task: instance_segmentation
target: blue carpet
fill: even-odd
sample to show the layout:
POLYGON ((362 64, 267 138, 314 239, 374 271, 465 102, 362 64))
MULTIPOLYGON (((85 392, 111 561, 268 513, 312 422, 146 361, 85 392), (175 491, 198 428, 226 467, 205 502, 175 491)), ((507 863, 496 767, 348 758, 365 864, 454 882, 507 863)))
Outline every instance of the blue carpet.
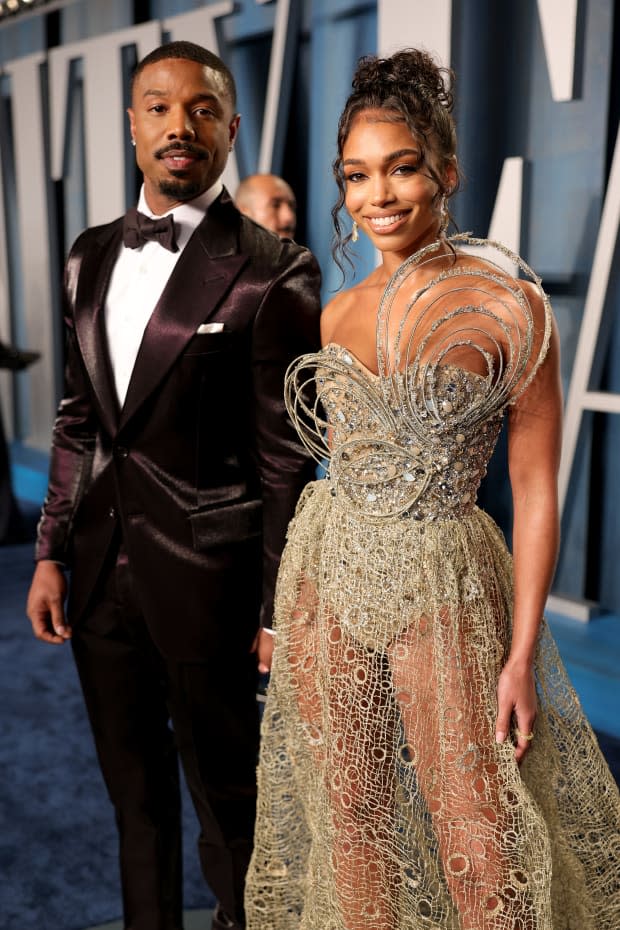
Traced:
MULTIPOLYGON (((116 856, 116 833, 113 815, 97 765, 70 647, 50 646, 35 641, 23 611, 32 569, 32 546, 0 547, 0 770, 2 774, 0 793, 0 924, 1 930, 78 930, 120 918, 121 908, 116 856)), ((188 909, 211 908, 215 901, 200 876, 196 846, 198 831, 191 804, 184 795, 185 873, 185 905, 188 909)))
MULTIPOLYGON (((0 547, 0 770, 2 774, 0 797, 0 930, 79 930, 120 918, 120 897, 116 858, 116 836, 112 813, 97 766, 73 662, 68 647, 51 647, 34 640, 23 611, 31 573, 31 545, 0 547)), ((600 744, 616 777, 620 781, 620 733, 617 713, 620 676, 615 667, 620 645, 620 621, 607 618, 585 626, 555 617, 551 625, 587 714, 599 730, 600 744), (609 723, 609 733, 601 729, 609 723)), ((214 902, 200 875, 195 848, 198 827, 185 793, 185 905, 188 909, 211 908, 214 902)), ((28 524, 32 527, 34 514, 25 513, 28 524)))
POLYGON ((567 671, 578 694, 585 713, 594 729, 620 740, 620 668, 619 664, 620 648, 620 617, 610 613, 603 613, 584 623, 553 614, 548 615, 549 626, 557 644, 567 671))

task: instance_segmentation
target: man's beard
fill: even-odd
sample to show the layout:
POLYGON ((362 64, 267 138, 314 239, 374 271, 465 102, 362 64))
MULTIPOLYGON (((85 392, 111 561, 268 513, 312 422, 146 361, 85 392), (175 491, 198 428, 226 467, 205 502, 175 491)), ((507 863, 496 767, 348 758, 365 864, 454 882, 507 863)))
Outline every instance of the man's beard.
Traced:
POLYGON ((159 187, 160 193, 166 196, 179 201, 184 201, 192 199, 199 195, 204 191, 199 180, 166 179, 159 182, 159 187))

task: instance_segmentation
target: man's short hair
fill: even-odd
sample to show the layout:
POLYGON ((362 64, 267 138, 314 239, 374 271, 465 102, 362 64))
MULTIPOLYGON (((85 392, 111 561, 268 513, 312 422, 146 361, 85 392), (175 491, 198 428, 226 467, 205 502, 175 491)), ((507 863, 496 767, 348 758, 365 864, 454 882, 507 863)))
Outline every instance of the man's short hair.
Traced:
POLYGON ((235 110, 237 96, 234 78, 230 70, 218 56, 201 46, 188 41, 175 41, 163 45, 155 49, 148 54, 137 64, 132 76, 131 86, 132 92, 136 80, 145 67, 156 62, 168 59, 178 59, 194 61, 207 67, 221 74, 233 107, 235 110))

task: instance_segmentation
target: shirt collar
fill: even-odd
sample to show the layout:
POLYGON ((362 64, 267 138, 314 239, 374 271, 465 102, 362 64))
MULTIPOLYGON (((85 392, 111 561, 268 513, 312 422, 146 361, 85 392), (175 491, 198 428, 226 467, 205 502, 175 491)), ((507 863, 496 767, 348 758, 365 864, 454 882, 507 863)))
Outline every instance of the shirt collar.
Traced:
POLYGON ((160 215, 155 214, 149 209, 145 196, 143 184, 141 188, 138 204, 138 210, 148 216, 155 218, 172 214, 174 218, 176 233, 176 239, 180 249, 183 249, 192 234, 203 219, 207 210, 223 190, 223 183, 219 178, 213 185, 197 197, 189 201, 180 204, 160 215))

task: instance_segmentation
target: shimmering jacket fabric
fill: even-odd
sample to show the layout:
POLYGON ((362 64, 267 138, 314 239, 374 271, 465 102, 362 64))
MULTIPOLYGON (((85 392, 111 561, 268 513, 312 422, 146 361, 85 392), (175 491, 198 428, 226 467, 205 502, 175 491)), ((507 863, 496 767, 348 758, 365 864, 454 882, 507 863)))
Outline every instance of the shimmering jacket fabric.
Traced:
POLYGON ((69 621, 77 624, 87 607, 115 536, 122 532, 142 607, 153 636, 164 653, 181 658, 200 657, 218 638, 223 624, 238 623, 244 639, 254 635, 259 622, 270 626, 276 574, 288 524, 301 490, 314 470, 287 417, 283 399, 283 375, 292 358, 319 347, 319 269, 311 253, 292 242, 284 242, 239 214, 225 190, 192 236, 177 263, 146 328, 123 407, 119 410, 108 356, 104 319, 105 296, 122 239, 122 220, 87 230, 77 240, 68 259, 65 275, 67 346, 66 383, 54 428, 48 493, 39 527, 36 559, 55 559, 71 569, 69 621), (197 333, 202 323, 224 324, 221 331, 197 333))

